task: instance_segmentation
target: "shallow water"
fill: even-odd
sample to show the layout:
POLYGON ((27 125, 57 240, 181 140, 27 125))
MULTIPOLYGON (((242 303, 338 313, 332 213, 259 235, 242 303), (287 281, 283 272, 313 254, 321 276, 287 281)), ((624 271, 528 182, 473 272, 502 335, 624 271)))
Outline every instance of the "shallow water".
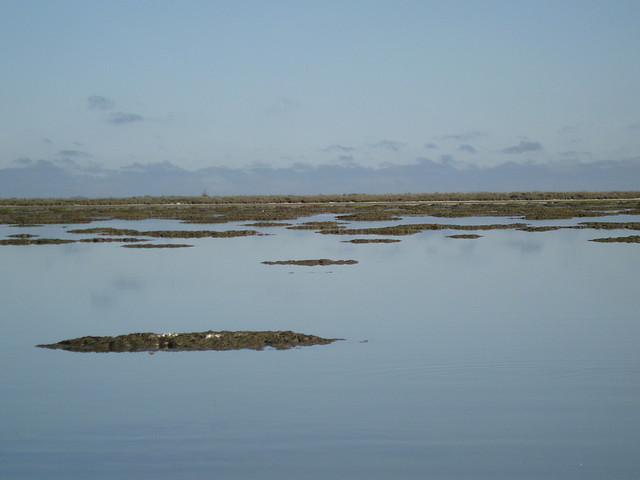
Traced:
MULTIPOLYGON (((160 219, 137 222, 97 222, 92 225, 140 229, 255 229, 270 235, 224 239, 156 239, 156 243, 190 243, 196 247, 181 249, 128 249, 114 243, 0 247, 3 311, 0 386, 0 479, 136 478, 141 479, 261 478, 476 479, 630 479, 640 471, 640 299, 637 293, 640 265, 640 246, 633 244, 602 244, 587 241, 597 237, 630 235, 630 231, 561 230, 547 232, 481 231, 479 240, 446 239, 456 231, 436 231, 401 237, 400 243, 355 245, 342 242, 353 237, 325 235, 280 227, 258 228, 238 224, 186 225, 160 219), (282 351, 184 352, 86 354, 38 349, 33 345, 86 335, 115 335, 137 331, 182 332, 210 330, 290 330, 346 340, 335 344, 282 351), (263 265, 261 261, 310 258, 355 259, 358 265, 316 267, 263 265)), ((18 233, 80 239, 59 226, 20 228, 0 225, 0 237, 18 233)), ((515 223, 518 219, 458 219, 408 218, 404 223, 515 223)), ((635 216, 599 218, 603 221, 639 221, 635 216)), ((362 227, 390 225, 397 222, 353 223, 362 227)), ((332 215, 298 220, 331 220, 332 215)))

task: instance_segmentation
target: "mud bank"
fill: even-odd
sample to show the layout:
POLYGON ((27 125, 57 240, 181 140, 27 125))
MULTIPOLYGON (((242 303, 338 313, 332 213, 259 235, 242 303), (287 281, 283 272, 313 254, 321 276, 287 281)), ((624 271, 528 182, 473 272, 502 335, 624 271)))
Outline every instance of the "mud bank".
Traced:
POLYGON ((342 339, 330 339, 289 331, 209 331, 202 332, 180 333, 134 333, 117 336, 88 336, 65 340, 52 344, 35 345, 40 348, 57 349, 78 352, 116 352, 195 351, 216 350, 220 351, 245 349, 260 350, 267 348, 273 348, 279 350, 284 350, 301 346, 326 345, 342 339))
POLYGON ((261 263, 268 265, 285 265, 308 266, 317 266, 340 265, 350 265, 357 264, 359 261, 348 259, 350 260, 342 260, 320 259, 310 259, 308 260, 294 260, 272 261, 264 261, 261 263))

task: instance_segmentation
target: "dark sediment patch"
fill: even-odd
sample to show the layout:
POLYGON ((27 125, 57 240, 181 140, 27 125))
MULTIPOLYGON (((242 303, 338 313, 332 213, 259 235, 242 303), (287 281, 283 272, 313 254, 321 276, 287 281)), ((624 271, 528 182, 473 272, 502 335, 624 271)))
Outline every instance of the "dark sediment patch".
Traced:
POLYGON ((453 235, 447 236, 447 238, 458 239, 475 239, 483 237, 481 235, 473 234, 456 234, 458 235, 453 235))
POLYGON ((292 225, 293 224, 282 222, 270 222, 265 221, 261 222, 257 222, 244 225, 244 226, 251 227, 287 227, 292 225))
POLYGON ((252 230, 240 230, 218 231, 199 230, 197 231, 147 231, 141 232, 141 235, 159 238, 227 238, 249 236, 255 235, 259 232, 252 230))
POLYGON ((363 211, 346 214, 335 217, 340 220, 353 221, 396 221, 402 218, 397 215, 398 211, 391 212, 382 210, 378 211, 363 211))
POLYGON ((187 244, 158 244, 144 243, 146 244, 138 243, 134 243, 132 244, 122 245, 122 247, 127 248, 154 249, 165 248, 181 248, 192 247, 195 245, 187 244))
POLYGON ((147 240, 131 237, 95 237, 93 238, 82 239, 78 242, 91 243, 95 243, 118 242, 127 243, 132 242, 142 242, 147 240))
POLYGON ((95 228, 78 229, 68 230, 68 233, 79 234, 94 234, 99 235, 122 236, 136 236, 141 235, 140 231, 132 229, 123 229, 107 227, 93 227, 95 228))
POLYGON ((640 230, 640 222, 581 222, 578 228, 602 229, 606 230, 621 229, 636 230, 640 230))
POLYGON ((134 333, 112 337, 89 336, 60 341, 59 343, 36 345, 41 348, 56 349, 78 352, 118 352, 197 351, 216 350, 220 351, 245 349, 260 350, 268 347, 283 350, 301 346, 325 345, 342 339, 327 339, 312 335, 297 333, 290 331, 210 331, 203 332, 181 333, 134 333))
POLYGON ((402 240, 396 239, 376 238, 378 239, 355 239, 343 241, 342 243, 364 244, 377 243, 396 243, 401 241, 402 240))
POLYGON ((285 265, 308 266, 317 266, 340 265, 351 265, 359 263, 355 260, 342 260, 320 259, 311 259, 307 260, 295 260, 273 261, 265 261, 261 263, 268 265, 285 265))
POLYGON ((8 235, 9 238, 26 239, 39 237, 37 236, 39 235, 30 234, 11 234, 13 235, 8 235))
POLYGON ((640 235, 630 235, 632 236, 618 237, 610 237, 591 239, 590 241, 596 242, 609 243, 640 243, 640 235))
POLYGON ((564 228, 570 228, 572 227, 550 226, 527 226, 525 227, 519 228, 517 229, 521 231, 532 232, 542 232, 558 230, 564 228))
POLYGON ((305 222, 299 225, 291 226, 287 229, 296 230, 314 230, 318 231, 330 229, 330 230, 344 228, 342 224, 338 222, 334 221, 312 221, 308 222, 305 222))
POLYGON ((324 234, 347 235, 392 235, 396 236, 411 235, 425 231, 452 230, 482 230, 505 229, 514 229, 527 227, 525 223, 514 223, 512 224, 469 225, 424 224, 408 224, 385 227, 377 227, 361 229, 326 229, 318 232, 324 234))
POLYGON ((98 227, 94 228, 80 229, 69 230, 69 233, 80 234, 120 235, 131 236, 144 236, 158 238, 229 238, 255 235, 259 233, 254 230, 234 230, 222 231, 200 230, 169 230, 147 231, 141 231, 130 229, 123 229, 104 227, 98 227))
POLYGON ((15 245, 19 246, 26 245, 57 245, 62 244, 75 243, 76 240, 57 239, 37 238, 15 238, 13 239, 6 239, 0 240, 0 245, 15 245))

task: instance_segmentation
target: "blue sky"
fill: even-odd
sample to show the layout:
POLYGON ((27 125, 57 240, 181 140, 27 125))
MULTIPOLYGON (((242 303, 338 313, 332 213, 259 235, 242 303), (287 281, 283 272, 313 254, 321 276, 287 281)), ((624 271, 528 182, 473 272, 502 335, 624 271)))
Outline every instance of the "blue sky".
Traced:
POLYGON ((28 168, 42 162, 83 173, 165 162, 190 171, 212 167, 239 169, 332 165, 375 168, 431 162, 462 168, 493 168, 511 161, 520 164, 624 162, 640 162, 640 5, 639 1, 374 1, 69 1, 0 0, 0 89, 0 169, 28 168))

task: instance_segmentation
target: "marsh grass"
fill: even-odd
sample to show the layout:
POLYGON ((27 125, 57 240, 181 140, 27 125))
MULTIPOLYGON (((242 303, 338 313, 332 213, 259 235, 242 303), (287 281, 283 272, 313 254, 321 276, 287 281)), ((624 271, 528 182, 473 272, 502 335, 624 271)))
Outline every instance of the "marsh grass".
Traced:
POLYGON ((152 218, 177 220, 186 223, 224 223, 234 221, 274 222, 291 220, 323 213, 336 214, 343 220, 392 220, 407 216, 463 217, 478 216, 510 216, 528 219, 563 219, 576 217, 613 215, 640 211, 640 192, 533 192, 487 193, 474 193, 401 194, 371 195, 358 194, 299 196, 155 197, 77 199, 37 199, 0 199, 0 223, 24 225, 87 223, 104 220, 139 220, 152 218))

